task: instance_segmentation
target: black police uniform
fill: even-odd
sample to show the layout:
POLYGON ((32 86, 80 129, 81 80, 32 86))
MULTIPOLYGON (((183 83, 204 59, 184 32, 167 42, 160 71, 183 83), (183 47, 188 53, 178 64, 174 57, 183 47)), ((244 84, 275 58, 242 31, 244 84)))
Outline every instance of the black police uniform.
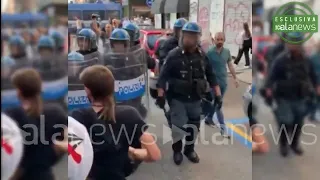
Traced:
POLYGON ((169 37, 164 43, 159 46, 158 54, 159 62, 160 60, 159 64, 160 68, 163 64, 165 59, 170 51, 177 47, 179 45, 179 41, 177 37, 175 36, 171 37, 169 37))
MULTIPOLYGON (((313 95, 315 86, 317 85, 316 76, 314 71, 308 59, 302 55, 300 57, 292 54, 285 51, 281 54, 274 60, 273 65, 270 70, 269 76, 266 83, 267 87, 272 89, 273 93, 273 97, 277 103, 277 107, 274 110, 275 116, 280 128, 285 126, 293 138, 291 147, 295 153, 302 154, 302 150, 299 146, 299 140, 304 119, 307 114, 308 104, 313 95), (296 133, 293 132, 296 125, 296 133)), ((280 138, 280 150, 282 155, 286 156, 288 152, 287 148, 288 142, 285 133, 281 133, 280 138)))
POLYGON ((166 98, 169 99, 170 115, 172 126, 172 133, 173 143, 172 147, 174 152, 181 152, 182 148, 182 139, 184 135, 180 133, 179 129, 185 130, 188 134, 185 139, 189 143, 185 145, 184 152, 188 158, 188 154, 194 152, 194 142, 197 136, 200 127, 201 103, 201 95, 205 92, 207 83, 212 87, 217 85, 217 80, 207 57, 199 50, 193 53, 185 52, 181 47, 177 47, 171 51, 167 57, 160 74, 157 85, 158 88, 166 89, 166 83, 169 82, 169 88, 166 92, 166 98), (193 128, 190 127, 197 127, 193 128))

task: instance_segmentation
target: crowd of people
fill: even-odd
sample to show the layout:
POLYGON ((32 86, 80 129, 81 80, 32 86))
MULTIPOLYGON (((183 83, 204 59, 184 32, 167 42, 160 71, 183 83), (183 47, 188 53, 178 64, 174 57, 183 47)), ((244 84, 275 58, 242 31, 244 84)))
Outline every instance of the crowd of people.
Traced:
POLYGON ((7 41, 1 41, 2 53, 1 61, 2 97, 2 119, 1 123, 2 131, 2 148, 4 143, 8 151, 2 151, 2 169, 7 168, 2 174, 1 178, 6 180, 11 179, 55 179, 51 168, 60 161, 67 152, 65 146, 68 142, 67 132, 68 122, 66 113, 67 109, 65 101, 67 94, 67 62, 65 57, 66 36, 52 28, 42 27, 38 29, 22 29, 8 37, 7 41))

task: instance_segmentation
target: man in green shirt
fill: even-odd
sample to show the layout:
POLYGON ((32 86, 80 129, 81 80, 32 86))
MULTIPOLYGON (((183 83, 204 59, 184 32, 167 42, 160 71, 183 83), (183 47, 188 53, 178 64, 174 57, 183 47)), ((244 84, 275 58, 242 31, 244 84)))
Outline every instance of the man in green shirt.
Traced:
MULTIPOLYGON (((222 97, 223 97, 227 89, 228 76, 227 67, 228 66, 234 80, 234 83, 237 88, 239 84, 238 81, 236 77, 236 73, 232 64, 230 50, 224 47, 223 46, 225 41, 225 37, 224 33, 220 32, 218 32, 215 36, 214 43, 215 41, 215 46, 211 47, 208 52, 207 55, 208 59, 211 64, 216 75, 217 80, 221 90, 221 93, 222 97)), ((215 111, 217 113, 217 117, 220 124, 221 130, 221 134, 225 135, 224 134, 225 126, 224 120, 224 116, 222 110, 223 109, 215 109, 217 110, 212 109, 210 104, 206 102, 204 109, 205 113, 207 114, 205 118, 205 123, 210 126, 215 126, 215 125, 212 119, 215 111)))

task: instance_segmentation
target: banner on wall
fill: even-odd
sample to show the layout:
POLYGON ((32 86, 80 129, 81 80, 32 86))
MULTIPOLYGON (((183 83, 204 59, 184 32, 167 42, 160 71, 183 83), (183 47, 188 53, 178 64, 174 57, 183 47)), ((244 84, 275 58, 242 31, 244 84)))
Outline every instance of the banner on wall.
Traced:
POLYGON ((210 15, 211 0, 200 0, 198 6, 198 23, 201 27, 202 28, 201 45, 204 51, 207 51, 210 47, 212 45, 210 31, 210 18, 209 13, 210 15))
POLYGON ((226 0, 212 0, 211 3, 210 20, 210 32, 211 32, 213 37, 218 32, 223 32, 223 24, 224 16, 223 18, 224 12, 224 1, 226 0))
POLYGON ((197 20, 198 14, 198 0, 190 0, 190 4, 189 8, 190 6, 189 13, 189 21, 193 22, 197 22, 198 18, 197 20))
POLYGON ((243 31, 243 23, 247 22, 251 27, 252 15, 252 1, 250 0, 225 0, 224 15, 224 30, 226 38, 225 45, 226 47, 230 49, 232 57, 233 56, 237 56, 239 47, 242 43, 241 40, 241 35, 243 31))

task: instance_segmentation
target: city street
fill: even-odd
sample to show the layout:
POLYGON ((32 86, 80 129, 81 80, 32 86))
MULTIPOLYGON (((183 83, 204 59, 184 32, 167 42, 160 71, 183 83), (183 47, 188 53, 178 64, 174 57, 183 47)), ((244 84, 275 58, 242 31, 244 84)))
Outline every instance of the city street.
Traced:
MULTIPOLYGON (((234 134, 230 140, 222 138, 219 133, 219 129, 205 126, 202 122, 200 139, 196 148, 197 151, 201 159, 199 164, 193 164, 185 158, 181 166, 174 165, 172 158, 171 141, 163 145, 162 141, 171 134, 163 134, 163 128, 166 124, 166 121, 161 110, 153 105, 155 102, 151 102, 151 111, 152 113, 147 122, 156 126, 154 127, 150 127, 149 132, 157 134, 157 140, 162 152, 162 160, 158 162, 149 164, 142 164, 134 175, 128 178, 128 180, 136 180, 140 179, 157 180, 167 179, 174 180, 200 180, 204 179, 227 180, 231 179, 246 180, 251 180, 251 150, 238 141, 239 137, 240 136, 230 131, 230 134, 234 134), (211 141, 207 143, 206 141, 211 141)), ((229 89, 225 97, 224 106, 225 118, 231 122, 243 121, 245 116, 242 109, 242 95, 248 85, 241 83, 239 88, 237 90, 232 83, 232 80, 229 80, 229 89)), ((233 126, 229 124, 228 127, 233 126)), ((170 132, 164 131, 166 133, 170 132)))
MULTIPOLYGON (((174 180, 198 180, 207 179, 224 180, 228 179, 251 180, 251 165, 252 159, 251 150, 243 143, 245 138, 240 135, 233 132, 229 128, 234 128, 230 122, 243 122, 245 116, 242 109, 242 95, 247 87, 245 83, 240 83, 240 87, 236 89, 232 83, 234 82, 230 78, 229 83, 229 89, 225 96, 224 109, 226 121, 229 122, 228 127, 229 132, 232 136, 231 140, 220 137, 219 129, 205 126, 202 122, 201 129, 201 134, 196 149, 201 159, 199 164, 193 164, 185 158, 181 166, 174 165, 172 158, 171 141, 164 144, 170 136, 170 132, 166 126, 166 121, 162 111, 154 105, 154 101, 150 99, 151 113, 147 121, 154 126, 150 126, 149 131, 157 135, 157 142, 161 149, 162 153, 162 160, 158 162, 149 164, 143 163, 139 168, 135 174, 128 178, 128 180, 136 180, 140 179, 157 180, 167 179, 174 180)), ((67 180, 67 158, 66 158, 56 166, 55 171, 58 180, 67 180)))
POLYGON ((306 121, 306 125, 307 124, 303 130, 302 141, 303 142, 302 147, 304 148, 305 152, 304 156, 300 157, 295 155, 292 153, 286 158, 281 157, 280 155, 278 146, 276 146, 273 139, 277 139, 278 136, 277 129, 273 116, 269 108, 262 104, 259 109, 258 114, 258 121, 263 124, 268 128, 266 135, 271 147, 271 151, 265 155, 252 155, 252 179, 267 180, 273 179, 290 180, 313 180, 320 176, 319 165, 320 159, 319 155, 320 143, 319 138, 318 140, 315 138, 320 137, 320 129, 319 124, 312 124, 308 121, 306 121))

